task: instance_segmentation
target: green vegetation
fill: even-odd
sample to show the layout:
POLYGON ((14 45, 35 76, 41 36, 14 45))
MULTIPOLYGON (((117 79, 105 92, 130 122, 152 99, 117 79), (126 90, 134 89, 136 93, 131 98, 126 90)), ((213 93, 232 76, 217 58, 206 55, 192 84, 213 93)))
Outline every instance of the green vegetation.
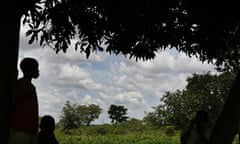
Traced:
POLYGON ((60 144, 179 144, 179 143, 175 137, 171 138, 167 137, 159 137, 155 135, 143 135, 137 136, 131 135, 127 136, 115 135, 110 135, 108 136, 98 136, 94 137, 82 136, 73 136, 65 137, 61 142, 60 140, 60 144))
POLYGON ((201 110, 207 110, 210 120, 211 124, 213 124, 217 118, 224 103, 225 99, 231 88, 232 83, 235 78, 235 73, 224 73, 217 75, 212 75, 208 73, 206 74, 195 74, 187 79, 188 84, 186 86, 183 90, 178 90, 175 92, 167 92, 162 96, 160 104, 155 107, 153 112, 150 112, 145 116, 144 121, 150 125, 157 127, 164 125, 173 125, 180 128, 184 127, 194 116, 196 111, 201 110))
POLYGON ((169 131, 167 127, 161 129, 155 130, 150 129, 146 127, 142 127, 142 129, 130 127, 129 126, 130 125, 123 124, 119 125, 101 125, 86 127, 83 128, 66 131, 64 132, 58 129, 55 133, 58 140, 60 144, 179 144, 179 131, 170 129, 169 131), (130 128, 129 130, 127 126, 130 128))
MULTIPOLYGON (((149 127, 142 125, 141 130, 139 127, 131 126, 131 127, 126 123, 122 123, 124 124, 116 125, 111 125, 107 124, 103 125, 98 125, 80 128, 66 131, 62 131, 58 128, 55 132, 56 137, 59 142, 59 144, 180 144, 179 138, 180 130, 175 129, 173 126, 168 126, 162 127, 158 129, 150 129, 149 127), (126 127, 128 126, 129 128, 126 127)), ((234 141, 233 144, 238 144, 237 140, 239 136, 236 136, 234 141)))
POLYGON ((80 127, 81 126, 89 126, 91 122, 98 118, 101 113, 102 109, 101 110, 100 106, 94 104, 86 105, 82 105, 72 104, 68 101, 67 100, 62 110, 62 114, 60 117, 60 121, 58 125, 61 125, 64 130, 75 129, 80 127))

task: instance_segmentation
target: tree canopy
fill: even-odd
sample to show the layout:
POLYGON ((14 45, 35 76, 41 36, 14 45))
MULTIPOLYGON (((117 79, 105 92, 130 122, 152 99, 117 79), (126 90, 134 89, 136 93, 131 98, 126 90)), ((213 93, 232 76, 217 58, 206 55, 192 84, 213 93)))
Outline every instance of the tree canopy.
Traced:
POLYGON ((121 123, 127 121, 128 117, 129 116, 125 116, 127 115, 127 110, 129 110, 122 105, 119 105, 111 104, 108 111, 109 117, 111 119, 111 123, 116 123, 114 124, 121 123))
POLYGON ((154 58, 157 51, 162 49, 175 47, 177 50, 185 52, 190 56, 198 56, 200 60, 214 63, 222 70, 238 70, 240 53, 239 50, 239 23, 240 17, 238 14, 240 10, 237 8, 237 4, 233 0, 220 2, 215 0, 210 2, 205 0, 204 1, 178 0, 161 1, 155 0, 146 0, 130 1, 124 0, 118 1, 106 0, 102 1, 98 0, 85 1, 71 0, 43 0, 36 3, 34 8, 30 9, 24 16, 24 23, 28 23, 30 28, 27 34, 31 37, 29 43, 39 39, 41 45, 47 45, 53 48, 57 52, 61 51, 65 52, 72 44, 74 38, 75 48, 86 53, 88 58, 90 53, 97 50, 117 54, 121 54, 138 59, 148 60, 154 58))
POLYGON ((60 117, 60 121, 59 123, 63 128, 63 130, 75 129, 80 127, 83 126, 90 126, 91 122, 92 122, 100 117, 98 116, 101 114, 102 110, 99 105, 92 104, 88 105, 84 105, 72 104, 68 101, 67 100, 62 110, 62 113, 60 117))
POLYGON ((183 90, 178 90, 174 92, 166 92, 160 100, 160 104, 155 107, 153 112, 149 112, 144 118, 145 122, 156 127, 159 127, 163 125, 174 125, 179 128, 185 127, 194 117, 195 113, 199 110, 204 110, 208 112, 210 125, 213 126, 214 122, 217 118, 218 114, 219 114, 224 103, 226 97, 230 91, 233 82, 235 78, 235 74, 231 73, 225 73, 218 75, 212 75, 208 73, 206 74, 195 74, 187 79, 188 84, 186 86, 183 90))

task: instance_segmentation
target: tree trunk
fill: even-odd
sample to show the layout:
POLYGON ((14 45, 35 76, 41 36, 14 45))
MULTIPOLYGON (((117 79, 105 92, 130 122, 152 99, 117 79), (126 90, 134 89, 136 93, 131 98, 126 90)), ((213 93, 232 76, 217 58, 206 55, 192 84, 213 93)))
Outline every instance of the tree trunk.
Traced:
POLYGON ((232 88, 227 98, 220 114, 212 131, 212 134, 210 138, 210 144, 232 144, 232 142, 234 138, 237 133, 239 128, 240 114, 240 89, 239 91, 240 85, 240 70, 232 86, 232 88))
POLYGON ((0 1, 0 16, 1 20, 0 25, 0 51, 1 49, 0 64, 1 69, 0 72, 0 143, 3 144, 7 144, 8 142, 10 123, 10 119, 12 107, 12 103, 15 97, 16 90, 17 70, 18 49, 18 45, 20 25, 20 18, 19 14, 17 14, 16 10, 14 7, 14 1, 0 1))

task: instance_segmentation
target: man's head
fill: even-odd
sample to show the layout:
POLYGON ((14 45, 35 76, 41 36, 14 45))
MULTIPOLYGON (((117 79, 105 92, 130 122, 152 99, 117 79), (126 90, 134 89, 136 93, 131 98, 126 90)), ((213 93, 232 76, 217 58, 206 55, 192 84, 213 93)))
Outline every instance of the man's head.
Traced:
POLYGON ((20 64, 20 68, 22 71, 24 75, 24 77, 33 78, 37 78, 39 77, 39 73, 38 64, 37 60, 36 60, 33 58, 24 58, 21 62, 20 64))

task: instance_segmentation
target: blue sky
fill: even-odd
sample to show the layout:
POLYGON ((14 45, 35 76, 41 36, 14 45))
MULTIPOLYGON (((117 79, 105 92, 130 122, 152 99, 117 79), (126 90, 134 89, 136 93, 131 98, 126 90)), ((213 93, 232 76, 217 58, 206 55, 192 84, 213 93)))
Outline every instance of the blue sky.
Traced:
MULTIPOLYGON (((128 116, 141 119, 145 116, 145 112, 153 111, 152 107, 159 104, 161 96, 167 91, 173 92, 177 89, 183 89, 186 84, 186 78, 190 76, 194 73, 205 73, 209 71, 215 72, 213 65, 201 62, 194 58, 188 58, 185 54, 176 52, 174 49, 159 52, 154 60, 148 61, 137 61, 128 59, 121 55, 117 56, 102 52, 98 52, 95 54, 91 54, 89 59, 86 59, 85 55, 80 53, 79 51, 75 51, 74 47, 70 47, 66 53, 61 52, 57 54, 50 48, 47 47, 43 48, 36 44, 28 45, 26 37, 24 35, 24 30, 22 27, 20 42, 19 61, 24 57, 34 57, 39 61, 40 69, 40 78, 33 81, 37 89, 39 104, 40 115, 50 114, 58 121, 65 102, 68 100, 73 104, 83 104, 87 105, 92 103, 100 105, 103 110, 103 112, 95 123, 106 123, 110 122, 107 113, 110 104, 123 105, 128 108, 128 116)), ((19 73, 19 77, 23 74, 19 73)))

